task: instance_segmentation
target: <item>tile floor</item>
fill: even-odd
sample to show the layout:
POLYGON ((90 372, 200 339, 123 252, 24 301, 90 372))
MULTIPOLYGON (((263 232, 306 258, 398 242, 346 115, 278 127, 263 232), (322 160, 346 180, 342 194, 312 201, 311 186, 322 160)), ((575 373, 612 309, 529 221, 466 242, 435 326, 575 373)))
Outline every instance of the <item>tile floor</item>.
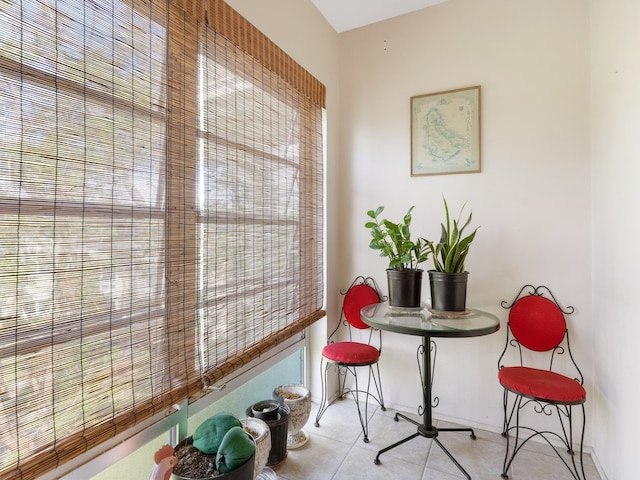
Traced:
MULTIPOLYGON (((319 429, 314 426, 317 405, 314 404, 305 430, 309 433, 309 441, 300 448, 289 450, 283 462, 273 468, 279 480, 427 480, 456 480, 465 477, 436 444, 430 439, 418 437, 381 455, 381 465, 375 465, 374 461, 377 451, 415 432, 417 427, 406 421, 394 422, 393 417, 396 412, 390 409, 383 411, 370 405, 369 443, 364 443, 355 405, 352 400, 344 399, 332 404, 321 419, 319 429)), ((462 465, 474 480, 500 480, 505 446, 505 441, 500 434, 475 429, 476 441, 470 439, 468 433, 446 432, 440 434, 439 439, 462 465)), ((557 456, 546 445, 529 442, 516 458, 510 472, 510 480, 569 480, 573 478, 557 456)), ((590 456, 585 454, 584 463, 587 480, 601 480, 590 456)), ((408 416, 420 421, 419 416, 404 412, 408 416)))

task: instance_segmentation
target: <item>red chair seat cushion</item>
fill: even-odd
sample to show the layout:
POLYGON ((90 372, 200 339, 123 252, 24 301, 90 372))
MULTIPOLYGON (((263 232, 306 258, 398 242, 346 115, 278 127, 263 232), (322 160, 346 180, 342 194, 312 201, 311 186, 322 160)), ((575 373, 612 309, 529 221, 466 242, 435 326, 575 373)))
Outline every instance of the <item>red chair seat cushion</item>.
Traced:
POLYGON ((373 346, 367 344, 356 342, 344 341, 346 342, 338 342, 326 345, 323 349, 322 354, 327 360, 338 363, 352 365, 356 366, 373 364, 379 360, 380 354, 379 350, 373 346))
POLYGON ((502 386, 514 392, 529 398, 541 400, 553 403, 570 404, 578 404, 583 403, 586 399, 586 392, 583 386, 579 382, 568 377, 551 371, 521 366, 505 367, 499 370, 498 375, 499 380, 502 386))

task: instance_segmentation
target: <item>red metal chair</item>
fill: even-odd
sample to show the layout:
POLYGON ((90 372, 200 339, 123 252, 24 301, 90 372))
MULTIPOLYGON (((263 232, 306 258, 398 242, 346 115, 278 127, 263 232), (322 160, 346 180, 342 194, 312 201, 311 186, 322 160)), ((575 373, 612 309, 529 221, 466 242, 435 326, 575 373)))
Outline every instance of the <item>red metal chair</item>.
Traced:
POLYGON ((498 362, 498 379, 504 390, 503 402, 504 414, 503 436, 507 438, 507 442, 502 477, 508 479, 507 473, 520 449, 535 436, 543 439, 555 452, 575 479, 585 479, 583 463, 583 446, 585 427, 585 410, 586 392, 583 386, 583 376, 571 353, 568 332, 564 315, 574 313, 574 307, 561 308, 550 290, 544 286, 525 285, 511 303, 502 302, 502 307, 509 310, 506 344, 498 362), (541 430, 522 425, 521 419, 530 412, 552 416, 555 412, 560 422, 561 434, 553 431, 541 430), (579 406, 582 414, 579 467, 576 463, 573 447, 573 407, 579 406), (510 346, 516 349, 519 362, 514 366, 505 366, 503 362, 510 346), (542 353, 548 363, 548 368, 538 368, 539 362, 532 366, 525 365, 525 360, 532 362, 542 353), (556 445, 561 443, 570 455, 570 459, 565 459, 556 445), (568 376, 557 370, 571 370, 573 376, 568 376), (510 445, 510 433, 514 433, 513 446, 510 445))
POLYGON ((329 401, 329 394, 327 384, 327 375, 332 365, 337 366, 338 376, 338 395, 336 399, 342 398, 351 392, 356 404, 365 442, 368 443, 368 406, 370 397, 376 401, 384 411, 385 409, 382 393, 378 363, 382 346, 382 339, 381 332, 377 330, 377 346, 372 342, 374 338, 374 330, 362 321, 360 315, 360 310, 366 306, 381 302, 381 298, 377 286, 372 278, 360 276, 356 278, 344 294, 341 316, 339 324, 329 337, 329 343, 323 348, 321 363, 322 389, 322 398, 315 422, 315 426, 319 427, 320 419, 335 399, 329 401), (368 375, 366 390, 361 390, 358 383, 357 368, 367 367, 368 375), (348 341, 334 341, 333 338, 343 326, 348 328, 348 341), (363 331, 369 329, 367 342, 354 341, 354 332, 358 330, 363 331), (355 388, 346 388, 346 381, 349 374, 354 378, 355 388), (360 404, 360 395, 365 397, 364 416, 360 404), (376 390, 376 394, 371 392, 371 386, 372 380, 376 390))

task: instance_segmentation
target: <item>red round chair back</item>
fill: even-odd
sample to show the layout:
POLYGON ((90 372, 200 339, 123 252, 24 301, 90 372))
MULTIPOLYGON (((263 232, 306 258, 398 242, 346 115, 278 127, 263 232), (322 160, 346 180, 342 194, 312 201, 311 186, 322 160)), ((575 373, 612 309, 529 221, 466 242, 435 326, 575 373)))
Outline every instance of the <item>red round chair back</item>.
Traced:
POLYGON ((359 284, 350 288, 345 295, 343 303, 343 312, 346 320, 354 327, 360 329, 365 329, 370 327, 361 320, 360 312, 362 308, 380 302, 380 299, 376 290, 368 285, 363 284, 359 284))
POLYGON ((509 325, 514 336, 522 345, 531 350, 540 352, 550 350, 560 344, 565 336, 566 326, 564 315, 558 306, 547 298, 535 295, 520 298, 511 308, 509 314, 509 325))

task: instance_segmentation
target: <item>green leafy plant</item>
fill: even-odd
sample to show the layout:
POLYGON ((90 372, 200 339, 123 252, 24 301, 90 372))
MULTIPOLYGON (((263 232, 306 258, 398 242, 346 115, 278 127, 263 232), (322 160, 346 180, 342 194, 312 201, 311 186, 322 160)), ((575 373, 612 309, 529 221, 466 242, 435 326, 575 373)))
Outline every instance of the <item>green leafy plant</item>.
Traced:
POLYGON ((445 219, 446 223, 441 223, 441 236, 440 240, 436 245, 432 242, 426 242, 432 254, 435 270, 440 272, 457 273, 464 271, 464 263, 468 253, 471 244, 475 237, 478 228, 468 235, 464 237, 464 231, 468 227, 472 220, 472 212, 469 215, 463 225, 461 222, 462 214, 467 202, 463 205, 457 219, 450 218, 449 209, 446 200, 443 196, 445 211, 445 219))
POLYGON ((404 216, 402 222, 395 223, 387 219, 378 219, 385 208, 381 206, 374 210, 368 210, 367 215, 373 220, 366 223, 365 227, 370 230, 372 238, 369 247, 380 252, 380 256, 389 258, 389 269, 398 270, 417 270, 419 264, 427 260, 430 252, 428 241, 422 238, 415 240, 411 239, 410 227, 412 219, 413 205, 404 216))

